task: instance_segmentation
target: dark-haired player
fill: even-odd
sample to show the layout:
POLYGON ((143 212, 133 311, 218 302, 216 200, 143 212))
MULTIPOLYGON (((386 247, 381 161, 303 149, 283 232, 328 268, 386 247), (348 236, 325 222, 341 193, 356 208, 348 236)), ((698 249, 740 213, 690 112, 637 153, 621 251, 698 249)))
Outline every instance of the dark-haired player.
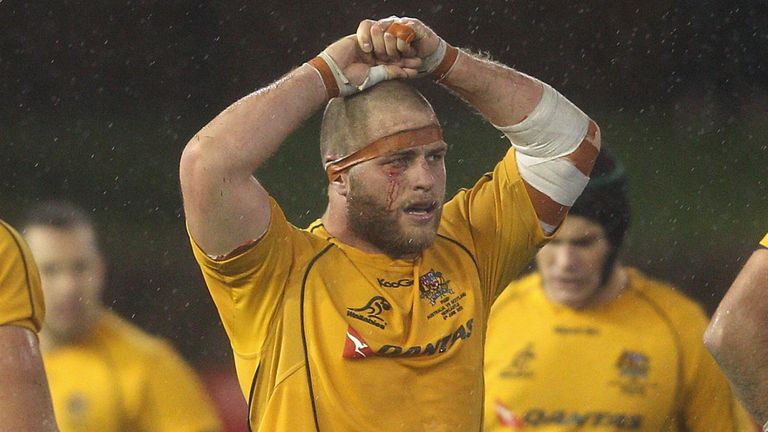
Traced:
POLYGON ((494 304, 489 322, 485 364, 486 378, 486 431, 526 430, 555 432, 576 431, 645 431, 730 432, 752 428, 744 410, 738 407, 725 379, 701 341, 708 320, 700 307, 670 286, 622 264, 619 257, 630 216, 624 171, 620 163, 604 150, 597 159, 589 184, 571 209, 556 238, 541 250, 536 257, 537 271, 510 285, 494 304))

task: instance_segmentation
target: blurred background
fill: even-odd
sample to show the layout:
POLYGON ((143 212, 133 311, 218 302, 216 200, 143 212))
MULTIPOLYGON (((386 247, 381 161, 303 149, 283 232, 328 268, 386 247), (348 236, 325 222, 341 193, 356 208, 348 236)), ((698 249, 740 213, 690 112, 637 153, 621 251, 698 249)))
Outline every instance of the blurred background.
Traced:
MULTIPOLYGON (((624 260, 658 277, 672 281, 712 312, 739 268, 768 227, 768 3, 761 1, 648 0, 644 2, 480 1, 469 2, 387 1, 327 1, 320 3, 280 1, 224 1, 208 2, 136 0, 92 2, 0 1, 0 216, 13 223, 27 205, 46 198, 65 198, 91 210, 98 223, 110 261, 110 281, 105 300, 115 310, 152 332, 167 337, 201 372, 215 390, 231 396, 233 381, 230 347, 188 246, 178 182, 178 160, 184 144, 197 130, 229 104, 303 63, 336 39, 354 31, 360 19, 395 15, 419 17, 453 45, 488 53, 492 58, 547 81, 601 124, 604 144, 623 160, 629 173, 633 218, 624 260)), ((319 216, 325 205, 325 181, 319 161, 317 116, 298 131, 258 175, 296 225, 305 226, 319 216)), ((437 108, 448 143, 449 192, 470 185, 499 159, 508 146, 498 133, 440 87, 426 81, 419 86, 437 108)), ((235 390, 234 409, 241 403, 235 390)))

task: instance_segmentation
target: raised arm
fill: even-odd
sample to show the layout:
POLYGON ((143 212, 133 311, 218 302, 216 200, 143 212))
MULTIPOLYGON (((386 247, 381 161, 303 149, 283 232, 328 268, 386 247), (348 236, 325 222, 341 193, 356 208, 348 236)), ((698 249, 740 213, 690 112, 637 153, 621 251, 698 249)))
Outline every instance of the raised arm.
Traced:
POLYGON ((600 147, 600 134, 597 125, 569 101, 546 84, 506 66, 452 47, 419 20, 394 17, 378 21, 364 21, 358 30, 358 41, 362 49, 374 52, 377 58, 389 59, 395 54, 391 44, 376 43, 376 36, 389 28, 393 22, 412 29, 414 34, 409 43, 405 37, 397 40, 397 50, 404 55, 414 55, 424 60, 422 72, 431 73, 433 77, 463 98, 508 137, 518 152, 518 167, 543 227, 550 232, 557 227, 588 181, 588 176, 600 147))
POLYGON ((768 235, 762 247, 754 252, 738 275, 718 307, 705 333, 704 342, 730 381, 735 391, 746 407, 757 421, 764 423, 768 422, 768 364, 765 360, 768 356, 768 278, 768 235))
MULTIPOLYGON (((330 89, 332 82, 328 81, 328 62, 340 69, 352 84, 362 85, 375 63, 371 55, 361 51, 351 35, 330 45, 323 53, 325 60, 319 64, 322 68, 307 63, 289 73, 274 83, 243 98, 231 105, 198 132, 188 143, 183 152, 180 164, 180 179, 188 228, 193 238, 208 255, 217 256, 228 254, 239 246, 261 237, 268 227, 271 212, 267 193, 253 174, 280 146, 288 136, 332 97, 339 94, 339 88, 330 89)), ((414 60, 405 60, 375 69, 378 74, 368 85, 386 79, 405 77, 416 72, 401 68, 414 60)), ((341 95, 348 94, 350 90, 342 88, 341 95)))

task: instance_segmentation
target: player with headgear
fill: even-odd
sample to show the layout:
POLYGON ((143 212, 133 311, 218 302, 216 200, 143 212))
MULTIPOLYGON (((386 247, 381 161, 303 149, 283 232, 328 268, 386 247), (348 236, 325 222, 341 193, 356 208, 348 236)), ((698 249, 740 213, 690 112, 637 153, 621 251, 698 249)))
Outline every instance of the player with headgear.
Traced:
POLYGON ((668 284, 651 278, 637 269, 624 265, 620 257, 631 214, 627 191, 627 179, 622 164, 604 148, 596 160, 590 182, 569 212, 556 237, 536 255, 536 271, 511 284, 493 306, 489 320, 485 364, 486 382, 485 405, 485 431, 533 430, 552 431, 592 431, 611 430, 715 432, 750 431, 752 427, 749 417, 737 403, 725 379, 701 342, 707 319, 701 307, 668 284))

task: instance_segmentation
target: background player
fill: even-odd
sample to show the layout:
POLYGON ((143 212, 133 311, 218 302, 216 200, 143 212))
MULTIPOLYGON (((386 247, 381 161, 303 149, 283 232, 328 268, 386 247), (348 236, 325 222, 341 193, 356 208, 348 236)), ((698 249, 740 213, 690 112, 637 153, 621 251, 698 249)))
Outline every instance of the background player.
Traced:
POLYGON ((536 257, 537 271, 511 284, 492 307, 486 347, 486 430, 596 431, 609 430, 725 432, 751 429, 746 413, 739 409, 725 379, 700 341, 707 321, 701 308, 667 284, 652 279, 635 269, 622 265, 618 259, 630 217, 623 167, 604 149, 596 161, 590 183, 573 207, 555 239, 541 250, 536 257))
POLYGON ((95 228, 88 214, 70 203, 52 201, 41 203, 29 209, 23 224, 23 233, 39 266, 43 289, 48 303, 48 318, 41 334, 41 348, 48 373, 56 418, 62 431, 171 431, 210 432, 220 430, 219 421, 193 371, 167 343, 142 331, 103 306, 101 300, 107 272, 105 259, 100 249, 95 228))

